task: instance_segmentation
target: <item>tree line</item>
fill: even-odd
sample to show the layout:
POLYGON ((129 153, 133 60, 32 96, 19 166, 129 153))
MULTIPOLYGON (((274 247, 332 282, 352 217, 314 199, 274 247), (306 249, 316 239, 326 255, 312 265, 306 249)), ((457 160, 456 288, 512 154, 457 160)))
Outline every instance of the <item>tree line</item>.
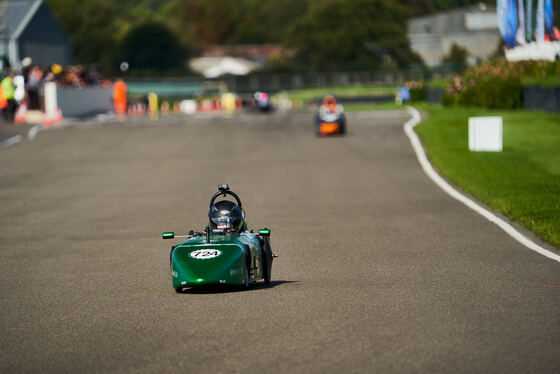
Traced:
POLYGON ((185 61, 212 45, 257 44, 271 43, 281 45, 290 53, 270 61, 266 68, 270 71, 324 71, 390 69, 402 69, 413 63, 420 63, 421 59, 411 51, 407 33, 407 22, 410 17, 476 4, 476 0, 229 0, 104 0, 46 0, 46 4, 69 36, 72 46, 75 63, 86 64, 96 63, 105 74, 118 74, 120 61, 128 61, 132 73, 186 74, 185 61))

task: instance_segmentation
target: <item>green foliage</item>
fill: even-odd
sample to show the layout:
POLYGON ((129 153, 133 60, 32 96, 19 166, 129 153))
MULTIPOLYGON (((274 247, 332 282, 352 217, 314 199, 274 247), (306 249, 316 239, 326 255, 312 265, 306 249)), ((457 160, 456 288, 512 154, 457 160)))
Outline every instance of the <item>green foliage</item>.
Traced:
MULTIPOLYGON (((413 15, 416 16, 443 11, 455 8, 477 5, 480 3, 480 0, 400 0, 401 4, 407 7, 411 10, 413 15)), ((483 2, 489 5, 497 3, 495 1, 492 0, 483 2)))
POLYGON ((156 22, 166 25, 175 35, 182 47, 195 53, 215 44, 257 44, 270 43, 281 44, 290 52, 270 65, 269 71, 293 71, 295 67, 300 70, 352 70, 391 69, 407 67, 412 63, 418 63, 422 60, 410 51, 406 30, 408 17, 476 3, 470 0, 455 1, 451 0, 287 0, 277 1, 243 0, 97 0, 44 0, 70 38, 76 63, 100 63, 101 71, 110 72, 117 70, 123 40, 131 31, 148 22, 156 22), (295 51, 299 51, 295 60, 289 58, 295 51))
POLYGON ((524 86, 528 86, 551 87, 560 87, 560 75, 556 75, 558 76, 538 77, 526 77, 522 78, 522 85, 524 86))
POLYGON ((469 53, 467 49, 453 42, 447 55, 443 56, 442 61, 443 63, 447 63, 464 64, 466 67, 467 59, 469 53))
POLYGON ((106 0, 102 0, 95 2, 84 2, 77 0, 49 0, 47 2, 56 19, 62 24, 63 29, 67 30, 73 49, 74 59, 76 63, 89 63, 106 62, 110 57, 105 54, 111 54, 116 48, 117 42, 114 37, 117 29, 116 25, 114 21, 117 17, 118 13, 116 8, 111 1, 106 0))
POLYGON ((121 44, 119 57, 123 61, 128 61, 132 73, 137 69, 141 70, 160 71, 179 68, 184 63, 186 54, 185 51, 178 41, 174 34, 163 25, 158 23, 151 22, 140 25, 131 30, 123 40, 121 44))
POLYGON ((201 49, 208 45, 225 44, 248 44, 281 43, 287 29, 296 18, 306 12, 308 0, 263 1, 259 0, 217 0, 213 1, 199 0, 172 0, 162 7, 156 16, 178 34, 183 44, 191 45, 197 49, 201 49))
POLYGON ((443 95, 442 102, 446 105, 456 105, 472 107, 515 109, 522 107, 522 87, 519 77, 511 76, 506 76, 502 77, 496 76, 479 76, 467 75, 463 77, 455 77, 453 81, 448 87, 446 91, 443 95))
POLYGON ((411 62, 413 55, 409 47, 409 43, 406 32, 407 24, 407 9, 392 0, 330 0, 315 3, 307 13, 297 20, 288 36, 287 43, 297 50, 297 58, 301 65, 316 71, 324 70, 328 71, 339 70, 368 70, 386 68, 404 67, 411 62))
POLYGON ((442 103, 447 106, 456 105, 474 107, 514 109, 522 107, 522 79, 549 77, 560 77, 560 61, 552 62, 538 61, 508 62, 502 58, 467 70, 464 75, 454 77, 447 87, 442 99, 442 103))
POLYGON ((420 81, 409 81, 405 83, 405 85, 409 90, 410 94, 410 100, 412 103, 425 100, 426 95, 424 82, 420 81))
POLYGON ((291 62, 287 58, 283 57, 277 58, 271 58, 263 69, 259 70, 260 73, 292 73, 296 72, 296 70, 291 62))

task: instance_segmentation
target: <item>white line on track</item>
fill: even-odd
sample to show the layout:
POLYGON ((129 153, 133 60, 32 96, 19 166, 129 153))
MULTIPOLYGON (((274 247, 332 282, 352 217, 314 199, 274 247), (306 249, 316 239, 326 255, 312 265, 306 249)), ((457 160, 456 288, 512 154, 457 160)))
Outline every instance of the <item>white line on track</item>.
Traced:
POLYGON ((41 127, 42 126, 37 125, 33 125, 35 126, 31 127, 27 134, 28 140, 33 140, 39 131, 40 131, 41 127))
POLYGON ((420 114, 415 108, 410 107, 406 108, 412 117, 404 125, 404 130, 410 141, 422 168, 429 178, 444 191, 451 196, 490 221, 494 223, 509 235, 527 248, 532 250, 555 261, 560 262, 560 255, 552 252, 538 245, 534 242, 523 235, 508 223, 488 210, 482 207, 472 200, 455 189, 449 184, 437 173, 428 160, 420 141, 413 129, 421 120, 420 114))
POLYGON ((21 135, 15 135, 1 142, 0 143, 0 148, 8 147, 15 144, 19 143, 22 139, 21 135))

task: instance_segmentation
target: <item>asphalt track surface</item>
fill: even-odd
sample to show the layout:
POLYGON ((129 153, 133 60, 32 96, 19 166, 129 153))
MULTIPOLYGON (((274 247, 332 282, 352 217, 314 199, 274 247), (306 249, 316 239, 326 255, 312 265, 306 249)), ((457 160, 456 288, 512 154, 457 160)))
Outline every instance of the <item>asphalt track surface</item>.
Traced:
POLYGON ((200 118, 170 117, 157 121, 142 119, 103 123, 89 122, 41 132, 33 139, 0 150, 0 372, 5 373, 386 373, 560 373, 560 264, 525 248, 495 226, 440 191, 422 172, 401 126, 410 116, 404 112, 348 113, 348 136, 321 139, 313 136, 311 114, 238 115, 231 118, 200 118), (242 197, 250 228, 270 227, 272 248, 280 257, 274 260, 271 286, 256 285, 248 291, 209 290, 176 294, 171 287, 169 252, 171 241, 160 240, 161 231, 184 232, 205 227, 209 199, 219 183, 227 183, 242 197))

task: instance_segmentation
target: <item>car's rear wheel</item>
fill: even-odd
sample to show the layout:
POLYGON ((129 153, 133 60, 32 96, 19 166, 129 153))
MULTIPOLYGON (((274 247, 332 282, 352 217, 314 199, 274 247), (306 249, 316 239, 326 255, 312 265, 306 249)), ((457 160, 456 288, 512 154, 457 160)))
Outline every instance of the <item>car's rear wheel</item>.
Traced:
POLYGON ((271 278, 268 269, 268 265, 267 261, 268 261, 266 254, 264 254, 264 250, 263 249, 262 263, 262 267, 264 282, 265 285, 269 285, 270 284, 270 280, 271 278))
POLYGON ((264 281, 266 285, 270 284, 271 276, 271 272, 273 256, 272 251, 270 245, 269 237, 261 237, 260 240, 262 251, 261 249, 262 261, 262 270, 264 281))

